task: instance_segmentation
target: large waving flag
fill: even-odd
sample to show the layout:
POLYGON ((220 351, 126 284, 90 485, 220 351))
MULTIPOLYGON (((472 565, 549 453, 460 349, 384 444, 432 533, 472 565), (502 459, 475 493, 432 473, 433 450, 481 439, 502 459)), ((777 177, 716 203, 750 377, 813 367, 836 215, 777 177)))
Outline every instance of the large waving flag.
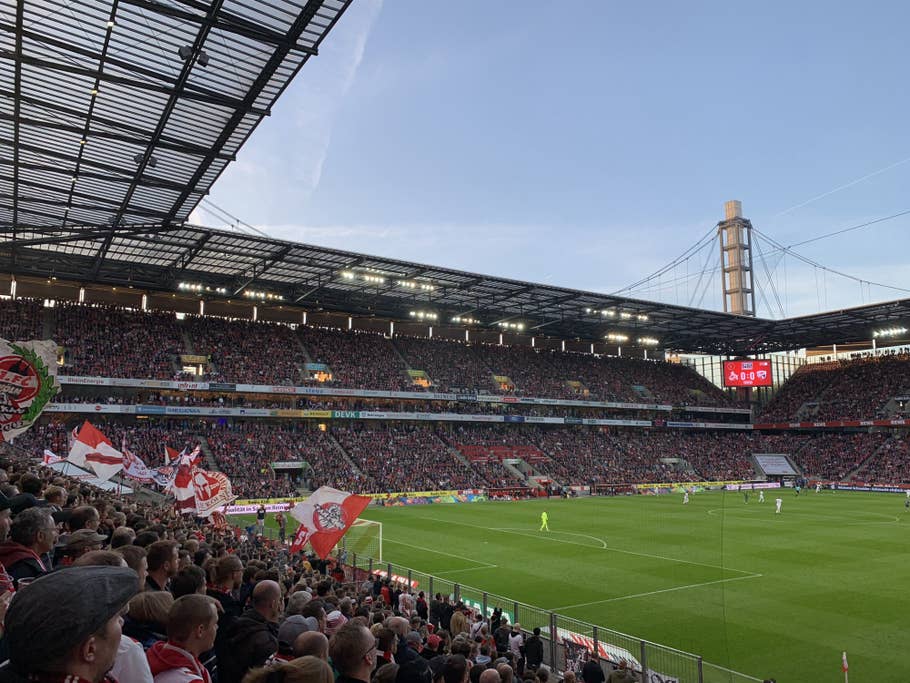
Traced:
POLYGON ((123 469, 124 465, 123 454, 112 446, 106 436, 86 420, 79 430, 73 443, 67 460, 80 467, 90 467, 101 481, 107 481, 115 474, 123 469))
POLYGON ((235 500, 229 478, 221 472, 210 472, 197 467, 198 454, 201 450, 198 446, 192 454, 180 456, 174 477, 167 490, 175 496, 175 508, 182 514, 193 514, 199 517, 209 517, 217 510, 235 500))
POLYGON ((55 463, 61 462, 65 460, 64 458, 58 456, 48 449, 44 449, 42 461, 43 461, 43 465, 48 466, 55 463))
POLYGON ((51 341, 23 341, 17 342, 0 339, 0 415, 0 443, 11 440, 31 427, 51 400, 61 390, 56 378, 56 363, 57 345, 51 341))
POLYGON ((313 493, 310 497, 294 506, 289 513, 300 523, 291 547, 291 551, 299 551, 308 541, 319 558, 325 559, 370 502, 370 497, 355 495, 329 487, 323 486, 313 493))
POLYGON ((122 450, 124 465, 124 475, 143 484, 150 484, 155 482, 155 472, 149 469, 144 461, 138 456, 129 450, 124 439, 122 442, 122 450))

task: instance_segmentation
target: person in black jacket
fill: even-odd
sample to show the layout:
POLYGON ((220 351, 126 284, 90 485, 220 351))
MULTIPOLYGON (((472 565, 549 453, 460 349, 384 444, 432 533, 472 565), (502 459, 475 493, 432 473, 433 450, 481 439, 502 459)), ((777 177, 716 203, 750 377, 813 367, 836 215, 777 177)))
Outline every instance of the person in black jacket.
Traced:
POLYGON ((217 654, 219 680, 225 683, 240 681, 250 669, 264 665, 267 659, 278 651, 278 621, 282 605, 281 592, 278 583, 270 580, 264 580, 257 583, 252 593, 252 606, 230 624, 225 635, 216 646, 217 654))
POLYGON ((540 636, 541 631, 540 627, 533 628, 533 635, 528 638, 525 642, 525 653, 526 667, 532 671, 536 671, 543 662, 543 641, 540 636))

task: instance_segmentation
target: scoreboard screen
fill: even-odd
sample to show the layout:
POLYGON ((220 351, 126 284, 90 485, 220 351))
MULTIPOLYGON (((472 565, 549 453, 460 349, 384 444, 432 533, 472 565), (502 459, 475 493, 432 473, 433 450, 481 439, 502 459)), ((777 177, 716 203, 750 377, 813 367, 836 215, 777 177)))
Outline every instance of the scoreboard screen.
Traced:
POLYGON ((772 387, 771 360, 737 360, 737 361, 723 361, 723 370, 724 378, 723 383, 725 387, 772 387))

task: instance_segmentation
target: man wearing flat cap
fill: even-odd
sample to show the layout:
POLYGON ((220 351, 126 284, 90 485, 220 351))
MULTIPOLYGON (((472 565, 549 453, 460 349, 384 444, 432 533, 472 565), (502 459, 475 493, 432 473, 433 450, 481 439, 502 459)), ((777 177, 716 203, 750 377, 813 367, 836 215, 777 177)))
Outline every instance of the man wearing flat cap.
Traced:
POLYGON ((129 600, 137 591, 136 576, 132 569, 106 566, 85 566, 68 568, 41 577, 19 591, 7 612, 4 625, 11 659, 0 670, 0 683, 99 683, 115 680, 107 675, 113 666, 121 636, 122 614, 129 600))
POLYGON ((74 561, 83 555, 94 550, 101 550, 107 537, 90 529, 81 529, 70 534, 66 540, 65 549, 65 554, 72 561, 74 561))

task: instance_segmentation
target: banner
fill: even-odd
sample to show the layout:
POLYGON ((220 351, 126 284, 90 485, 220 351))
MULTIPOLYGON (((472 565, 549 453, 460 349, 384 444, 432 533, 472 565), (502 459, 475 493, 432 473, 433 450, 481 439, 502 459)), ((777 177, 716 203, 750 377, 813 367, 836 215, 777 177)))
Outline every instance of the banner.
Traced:
POLYGON ((148 484, 155 483, 155 475, 154 471, 147 467, 146 463, 127 448, 124 440, 122 445, 123 461, 123 474, 127 477, 144 484, 148 484))
POLYGON ((65 459, 56 455, 51 451, 46 448, 43 452, 43 465, 48 466, 59 462, 63 462, 65 459))
POLYGON ((60 390, 56 375, 57 344, 52 341, 13 342, 0 339, 0 432, 3 441, 10 441, 32 426, 50 401, 60 390))
POLYGON ((90 466, 100 480, 106 481, 124 468, 124 457, 122 453, 113 447, 109 439, 99 430, 86 420, 76 434, 67 460, 81 467, 90 466))
POLYGON ((290 513, 300 524, 292 548, 301 547, 308 542, 319 557, 324 560, 370 502, 369 497, 350 494, 327 486, 322 486, 304 501, 294 506, 290 513))

